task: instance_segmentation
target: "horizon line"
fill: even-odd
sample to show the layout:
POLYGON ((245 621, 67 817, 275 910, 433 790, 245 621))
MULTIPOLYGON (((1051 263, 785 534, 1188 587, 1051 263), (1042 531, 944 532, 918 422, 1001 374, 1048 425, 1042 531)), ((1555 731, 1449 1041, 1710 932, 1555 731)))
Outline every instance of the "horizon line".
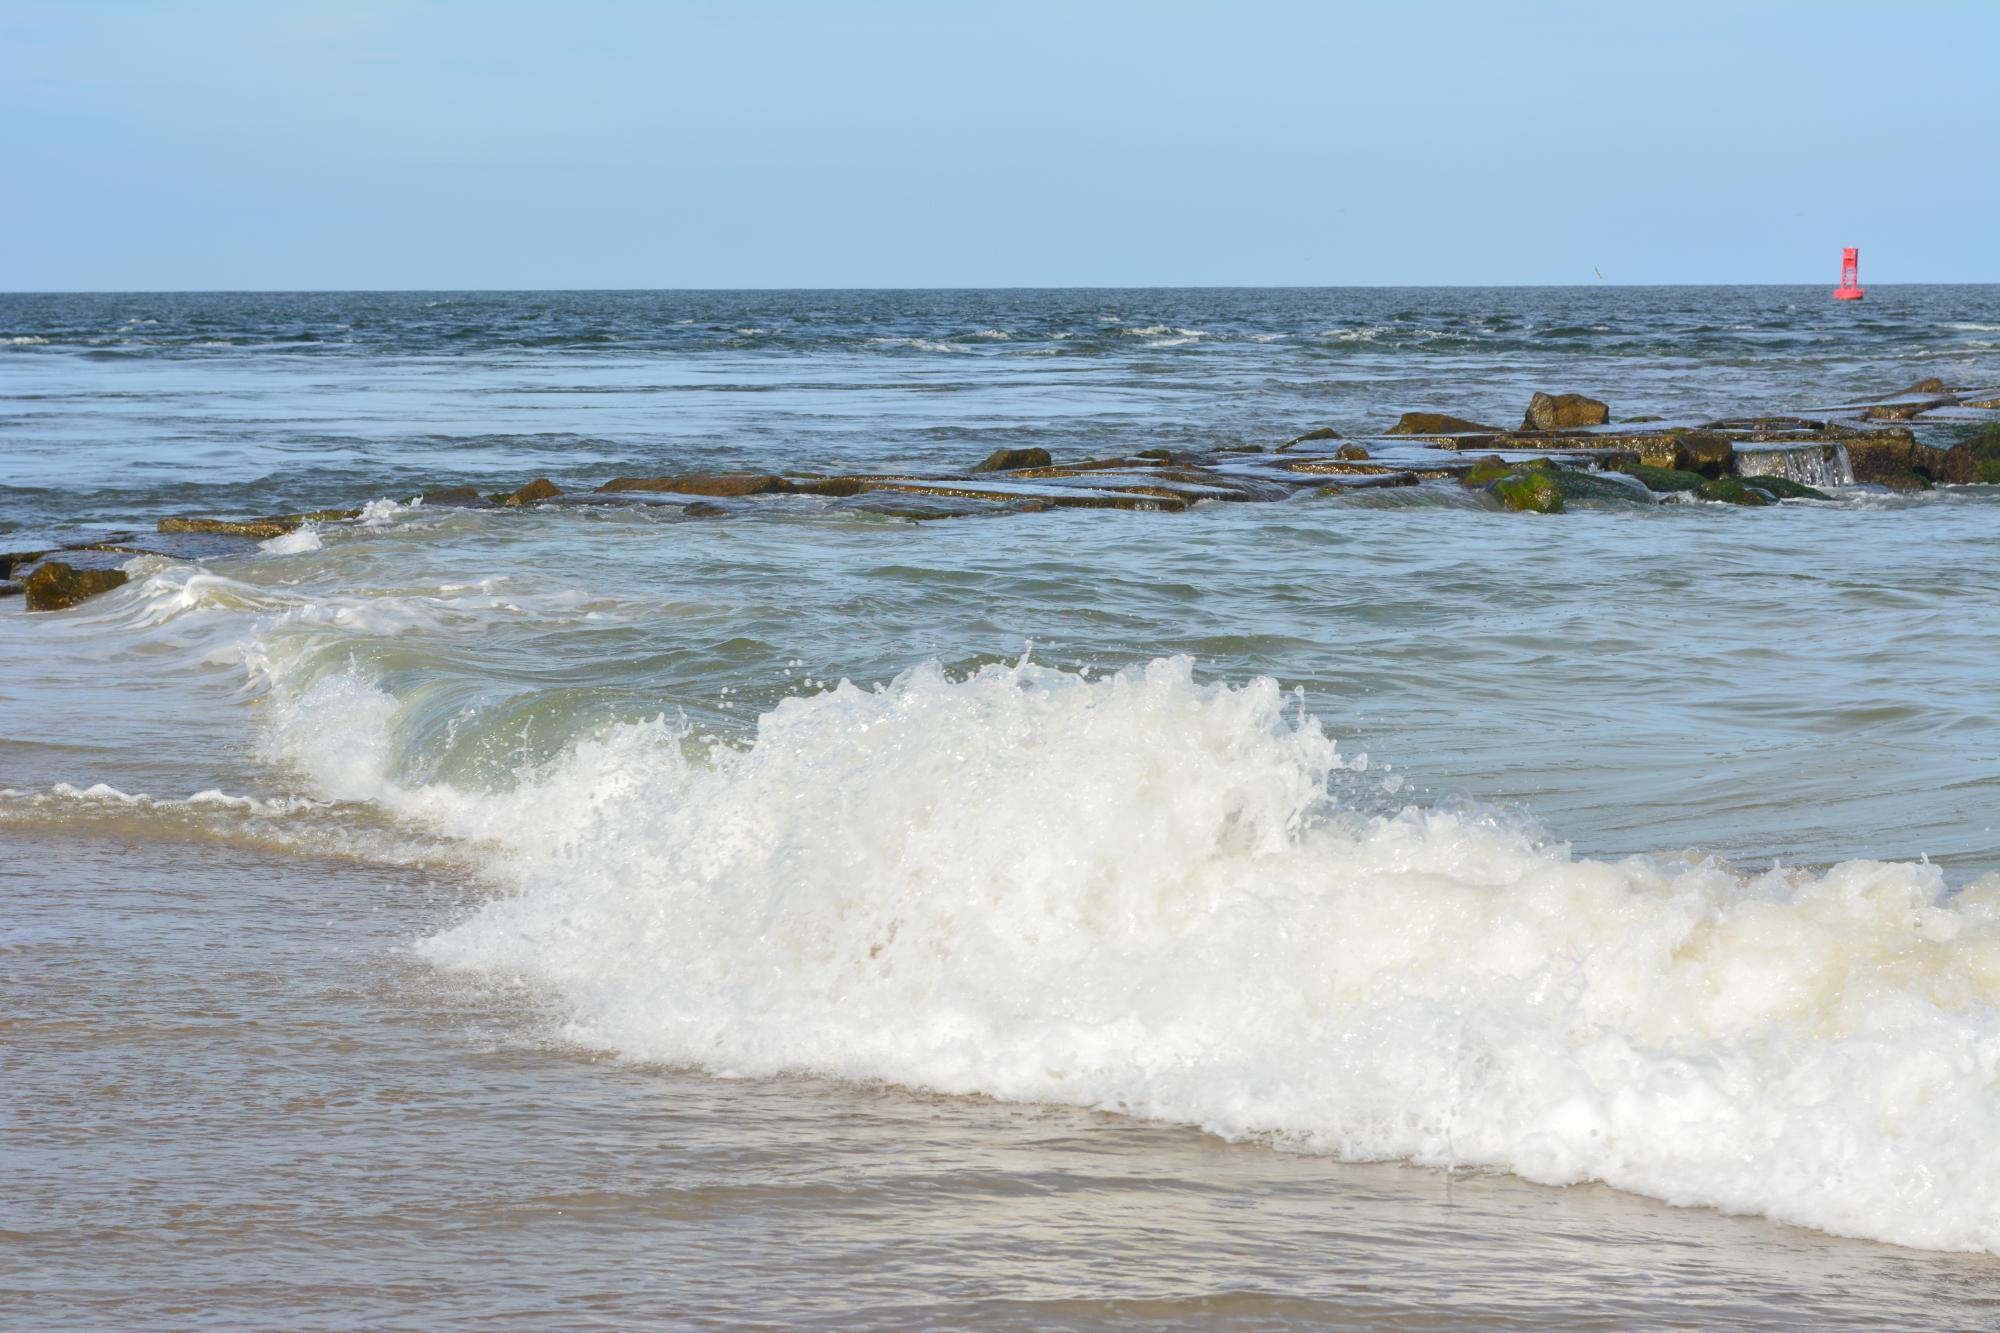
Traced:
MULTIPOLYGON (((1207 291, 1267 290, 1272 291, 1484 290, 1585 289, 1613 288, 1630 289, 1748 287, 1825 287, 1830 291, 1838 284, 1821 281, 1707 282, 1626 282, 1609 280, 1590 282, 1286 284, 1250 283, 1134 284, 859 285, 757 286, 549 286, 389 287, 353 286, 90 288, 0 289, 0 296, 145 296, 335 294, 376 295, 418 294, 617 293, 856 292, 1207 291)), ((1869 288, 2000 286, 2000 279, 1964 281, 1869 282, 1869 288)))

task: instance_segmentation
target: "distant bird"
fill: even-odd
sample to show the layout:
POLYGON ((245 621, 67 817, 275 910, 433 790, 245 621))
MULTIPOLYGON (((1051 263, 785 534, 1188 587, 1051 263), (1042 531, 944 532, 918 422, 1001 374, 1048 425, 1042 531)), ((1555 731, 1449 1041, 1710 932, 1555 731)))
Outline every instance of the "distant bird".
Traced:
POLYGON ((1600 268, 1593 266, 1593 270, 1599 281, 1607 281, 1600 268))

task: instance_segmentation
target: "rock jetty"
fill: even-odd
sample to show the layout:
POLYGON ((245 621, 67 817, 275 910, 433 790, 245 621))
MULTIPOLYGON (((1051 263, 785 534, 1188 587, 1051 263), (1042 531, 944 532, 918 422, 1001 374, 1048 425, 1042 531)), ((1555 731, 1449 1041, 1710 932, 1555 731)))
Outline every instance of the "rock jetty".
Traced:
MULTIPOLYGON (((1519 429, 1508 431, 1431 409, 1408 411, 1378 434, 1344 436, 1323 426, 1271 446, 1232 444, 1201 452, 1144 447, 1125 454, 1058 463, 1045 448, 1003 448, 960 472, 784 473, 687 473, 610 479, 593 490, 569 493, 542 477, 510 491, 484 492, 469 483, 440 487, 417 497, 425 507, 494 511, 496 515, 597 506, 646 506, 690 519, 725 519, 770 504, 805 504, 888 519, 923 521, 1068 509, 1180 512, 1207 502, 1310 501, 1377 489, 1439 484, 1470 488, 1496 511, 1561 515, 1574 509, 1708 502, 1751 508, 1831 498, 1826 488, 1857 485, 1911 491, 1943 486, 2000 485, 2000 388, 1959 388, 1929 378, 1894 393, 1797 414, 1673 421, 1649 417, 1614 423, 1608 403, 1576 392, 1535 393, 1519 429)), ((150 533, 112 532, 0 556, 0 595, 19 594, 30 611, 62 609, 124 584, 123 563, 143 553, 190 560, 240 553, 306 525, 352 521, 361 511, 340 508, 262 517, 163 516, 150 533)))

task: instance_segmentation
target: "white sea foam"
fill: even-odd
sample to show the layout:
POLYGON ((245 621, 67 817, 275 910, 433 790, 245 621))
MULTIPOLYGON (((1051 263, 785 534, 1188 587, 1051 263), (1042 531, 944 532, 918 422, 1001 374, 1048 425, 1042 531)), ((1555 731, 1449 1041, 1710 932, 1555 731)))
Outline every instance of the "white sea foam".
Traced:
POLYGON ((12 336, 4 340, 8 345, 19 346, 46 345, 49 340, 44 337, 28 335, 12 336))
POLYGON ((891 347, 900 347, 933 352, 948 352, 963 353, 972 352, 972 348, 964 344, 939 341, 915 337, 872 337, 866 340, 871 345, 891 347))
POLYGON ((438 964, 538 978, 567 1005, 574 1039, 632 1057, 749 1076, 799 1069, 938 1090, 1102 1107, 1353 1158, 1504 1169, 1544 1183, 1585 1181, 1914 1246, 2000 1251, 2000 879, 1949 896, 1933 866, 1866 862, 1741 878, 1715 862, 1583 861, 1506 823, 1413 808, 1383 819, 1343 812, 1327 793, 1345 763, 1321 727, 1271 681, 1204 687, 1181 658, 1092 680, 1026 664, 956 680, 929 666, 872 691, 846 685, 776 706, 745 747, 700 746, 666 722, 616 727, 501 793, 397 784, 402 702, 356 675, 292 679, 277 662, 266 752, 308 776, 323 796, 364 799, 496 851, 485 866, 504 894, 424 949, 438 964))
POLYGON ((274 555, 289 555, 315 552, 323 549, 323 542, 317 526, 313 524, 305 524, 291 532, 261 541, 257 549, 264 553, 274 555))
POLYGON ((363 505, 356 520, 362 527, 377 528, 388 526, 411 512, 415 506, 401 503, 389 498, 378 498, 363 505))

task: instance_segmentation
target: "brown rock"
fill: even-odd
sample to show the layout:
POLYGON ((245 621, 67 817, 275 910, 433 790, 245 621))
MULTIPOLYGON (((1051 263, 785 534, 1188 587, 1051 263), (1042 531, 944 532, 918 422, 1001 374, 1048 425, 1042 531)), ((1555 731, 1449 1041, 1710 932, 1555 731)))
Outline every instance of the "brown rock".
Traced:
POLYGON ((246 520, 228 520, 204 518, 169 517, 159 520, 156 526, 160 533, 199 533, 241 537, 263 540, 287 534, 297 529, 303 520, 299 518, 273 518, 246 520))
POLYGON ((1322 427, 1293 438, 1286 443, 1293 445, 1303 443, 1333 440, 1340 438, 1339 433, 1330 427, 1322 427))
POLYGON ((1700 432, 1691 432, 1672 436, 1673 448, 1672 469, 1696 473, 1708 478, 1719 478, 1730 471, 1734 453, 1733 443, 1725 436, 1700 432))
POLYGON ((546 478, 539 478, 525 485, 507 497, 503 504, 514 507, 536 504, 562 495, 563 491, 546 478))
POLYGON ((426 507, 465 508, 478 508, 495 507, 495 502, 479 492, 475 487, 467 485, 425 492, 421 497, 421 503, 426 507))
POLYGON ((61 561, 47 561, 33 570, 23 582, 28 611, 42 611, 66 608, 125 584, 129 577, 120 569, 94 569, 78 570, 61 561))
POLYGON ((1493 434, 1502 433, 1499 428, 1485 425, 1449 415, 1430 412, 1406 412, 1386 433, 1390 435, 1441 435, 1478 433, 1493 434))
POLYGON ((771 474, 726 473, 722 474, 691 474, 650 478, 617 478, 599 487, 599 492, 650 491, 721 497, 733 497, 771 493, 785 493, 796 489, 785 478, 771 474))
POLYGON ((998 449, 970 470, 973 474, 1001 471, 1049 467, 1052 463, 1051 454, 1044 448, 1035 447, 1022 449, 998 449))
POLYGON ((851 497, 861 493, 866 488, 861 478, 844 476, 800 480, 793 483, 794 489, 800 493, 837 498, 851 497))
POLYGON ((1552 395, 1538 391, 1533 396, 1521 429, 1528 431, 1553 431, 1577 429, 1605 424, 1609 419, 1608 406, 1603 402, 1578 394, 1552 395))
POLYGON ((1358 444, 1343 444, 1338 451, 1338 457, 1344 460, 1357 461, 1368 460, 1371 456, 1366 448, 1358 444))
POLYGON ((1907 489, 1928 487, 1935 479, 1947 451, 1916 442, 1907 430, 1884 431, 1865 438, 1850 438, 1843 441, 1857 482, 1907 489))
POLYGON ((1934 460, 1930 476, 1939 484, 1959 485, 1974 484, 2000 484, 2000 426, 1940 452, 1941 456, 1934 460))

